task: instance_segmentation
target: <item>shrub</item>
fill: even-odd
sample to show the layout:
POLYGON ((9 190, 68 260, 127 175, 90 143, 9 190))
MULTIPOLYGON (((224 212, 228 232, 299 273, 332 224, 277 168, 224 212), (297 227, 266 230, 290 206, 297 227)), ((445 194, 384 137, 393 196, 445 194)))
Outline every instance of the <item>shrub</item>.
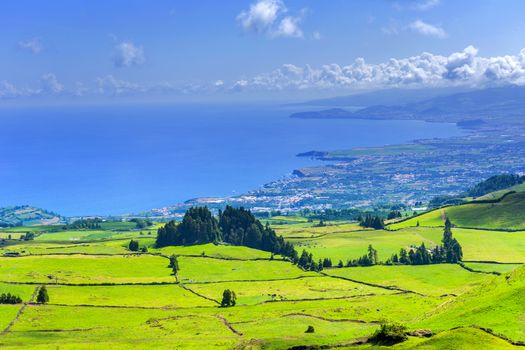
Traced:
POLYGON ((37 297, 37 303, 41 303, 42 304, 50 302, 49 301, 49 297, 45 285, 39 289, 37 297))
POLYGON ((308 329, 304 332, 307 333, 314 333, 315 331, 314 327, 310 325, 306 328, 308 329))
POLYGON ((386 345, 391 345, 399 343, 404 341, 408 338, 406 334, 406 326, 401 324, 393 323, 382 323, 380 329, 375 332, 370 339, 370 343, 371 342, 375 344, 386 345))

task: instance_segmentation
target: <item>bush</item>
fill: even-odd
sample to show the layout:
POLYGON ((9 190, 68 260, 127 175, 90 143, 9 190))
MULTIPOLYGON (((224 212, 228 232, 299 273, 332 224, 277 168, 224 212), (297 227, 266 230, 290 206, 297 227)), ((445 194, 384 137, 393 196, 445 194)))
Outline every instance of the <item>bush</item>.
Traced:
POLYGON ((314 333, 315 331, 315 330, 313 326, 309 325, 306 331, 304 332, 307 333, 314 333))
POLYGON ((408 338, 406 334, 406 326, 401 324, 393 323, 382 323, 380 329, 375 332, 370 339, 370 343, 371 342, 375 344, 386 345, 391 345, 399 343, 404 341, 408 338))
POLYGON ((40 304, 48 303, 49 301, 49 297, 45 285, 44 285, 39 289, 37 297, 37 303, 42 303, 40 304))
POLYGON ((22 300, 19 296, 13 295, 9 294, 11 293, 4 294, 6 293, 2 293, 0 296, 0 304, 17 304, 22 302, 22 300))

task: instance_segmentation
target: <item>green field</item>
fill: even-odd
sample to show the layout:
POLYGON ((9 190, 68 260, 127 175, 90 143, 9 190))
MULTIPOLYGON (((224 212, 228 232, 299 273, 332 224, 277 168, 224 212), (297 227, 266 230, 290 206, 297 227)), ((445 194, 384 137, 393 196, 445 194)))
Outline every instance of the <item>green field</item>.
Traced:
POLYGON ((328 233, 320 237, 299 239, 290 239, 295 245, 298 251, 305 249, 312 253, 316 259, 325 258, 331 258, 334 264, 341 260, 345 262, 349 259, 354 259, 366 253, 368 245, 373 245, 378 251, 380 260, 385 260, 390 257, 393 253, 398 253, 400 248, 406 248, 415 245, 419 245, 423 242, 429 247, 436 245, 442 237, 442 230, 431 230, 423 232, 419 230, 412 230, 412 229, 396 231, 376 230, 354 231, 340 232, 335 226, 332 233, 328 233))
POLYGON ((472 273, 464 269, 457 265, 445 264, 439 264, 435 265, 409 266, 379 266, 365 267, 337 268, 324 271, 330 275, 348 278, 359 281, 387 286, 391 286, 427 295, 439 296, 449 294, 461 294, 484 281, 488 278, 493 278, 489 275, 472 273))
POLYGON ((134 255, 118 256, 74 255, 53 255, 51 256, 27 256, 12 258, 0 258, 0 268, 2 272, 2 281, 7 282, 59 283, 74 284, 132 283, 174 282, 175 278, 170 275, 171 271, 167 268, 168 260, 161 257, 147 255, 143 256, 134 255))
POLYGON ((220 299, 223 290, 230 289, 237 291, 238 304, 244 305, 272 301, 287 301, 317 299, 333 299, 366 295, 373 295, 392 294, 393 291, 367 286, 365 285, 328 277, 315 276, 305 278, 295 279, 291 279, 285 282, 278 281, 236 282, 224 282, 208 284, 193 284, 187 286, 198 293, 214 299, 220 299))
MULTIPOLYGON (((0 305, 0 332, 15 320, 12 326, 0 338, 0 349, 166 349, 285 349, 295 346, 328 345, 343 349, 376 349, 370 345, 351 345, 355 340, 368 337, 378 328, 380 322, 401 322, 411 330, 430 329, 436 334, 430 338, 412 337, 391 349, 426 349, 515 348, 504 337, 517 341, 525 341, 523 273, 525 260, 525 231, 515 232, 454 228, 453 233, 463 246, 465 266, 478 272, 472 272, 455 264, 326 268, 322 273, 302 270, 290 262, 264 251, 240 246, 210 244, 154 248, 155 236, 133 230, 130 224, 117 222, 101 230, 73 230, 42 233, 33 241, 12 241, 0 247, 0 254, 18 252, 20 256, 0 258, 0 293, 18 294, 26 304, 41 284, 46 284, 50 300, 47 305, 28 303, 19 318, 15 319, 22 305, 0 305), (236 291, 237 305, 230 308, 218 307, 225 289, 236 291), (128 245, 131 237, 150 250, 145 254, 129 254, 128 245), (179 271, 177 277, 172 274, 167 257, 173 254, 178 256, 179 271), (494 336, 475 327, 491 328, 494 336), (315 333, 304 333, 309 325, 315 329, 315 333)), ((423 226, 393 230, 365 230, 353 223, 333 221, 321 228, 301 217, 275 217, 270 220, 278 232, 294 243, 297 251, 308 250, 316 259, 331 258, 334 264, 364 255, 369 244, 377 248, 381 261, 403 248, 409 249, 424 242, 429 248, 441 243, 443 228, 423 226)))
POLYGON ((180 268, 179 277, 182 283, 197 283, 227 281, 247 281, 289 279, 304 276, 313 276, 317 274, 311 272, 303 272, 294 265, 288 262, 275 260, 271 261, 247 261, 225 260, 213 258, 201 257, 183 257, 178 258, 180 268))
POLYGON ((442 208, 431 211, 407 220, 389 225, 389 228, 394 230, 406 227, 412 227, 417 225, 434 227, 444 225, 444 218, 448 217, 454 225, 461 227, 512 230, 525 230, 525 192, 518 192, 509 194, 499 201, 492 203, 469 203, 461 205, 442 208))

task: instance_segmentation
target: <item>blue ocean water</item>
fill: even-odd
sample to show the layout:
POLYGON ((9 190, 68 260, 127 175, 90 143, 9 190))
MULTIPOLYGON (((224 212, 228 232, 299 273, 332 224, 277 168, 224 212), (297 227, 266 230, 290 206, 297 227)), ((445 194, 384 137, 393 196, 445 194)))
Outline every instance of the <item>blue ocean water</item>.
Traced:
POLYGON ((405 142, 415 139, 454 136, 462 133, 454 124, 440 124, 415 121, 317 120, 292 119, 287 116, 296 110, 277 106, 255 105, 179 105, 175 106, 78 107, 6 108, 0 110, 0 206, 20 204, 29 204, 56 211, 64 215, 124 214, 177 203, 195 197, 239 194, 291 173, 297 167, 316 164, 313 160, 295 157, 297 153, 313 150, 344 149, 360 146, 375 146, 405 142))

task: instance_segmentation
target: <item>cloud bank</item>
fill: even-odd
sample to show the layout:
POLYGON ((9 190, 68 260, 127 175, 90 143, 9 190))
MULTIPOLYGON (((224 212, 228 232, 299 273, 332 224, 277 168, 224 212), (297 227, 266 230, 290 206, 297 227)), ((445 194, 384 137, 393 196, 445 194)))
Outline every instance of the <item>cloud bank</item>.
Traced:
POLYGON ((384 62, 375 64, 367 63, 364 58, 358 58, 346 66, 333 63, 315 67, 309 65, 301 66, 287 63, 272 71, 242 78, 235 81, 217 80, 186 84, 182 82, 155 82, 147 84, 140 82, 131 82, 111 74, 99 77, 87 82, 77 82, 70 86, 62 82, 52 73, 47 73, 41 76, 35 87, 22 87, 5 80, 0 82, 0 99, 40 96, 73 96, 77 97, 90 96, 163 95, 187 95, 200 96, 232 93, 277 91, 336 90, 340 92, 366 89, 371 90, 398 87, 436 87, 459 86, 481 87, 511 84, 525 85, 525 49, 514 55, 486 57, 480 56, 477 48, 470 46, 446 56, 433 54, 425 52, 414 56, 403 58, 392 58, 384 62))
POLYGON ((466 85, 478 86, 498 84, 525 84, 525 48, 518 55, 487 57, 478 56, 478 50, 470 45, 462 51, 453 53, 448 56, 437 55, 426 52, 412 57, 398 59, 392 58, 385 62, 377 64, 368 64, 364 58, 358 58, 348 65, 328 64, 318 67, 307 65, 302 67, 291 64, 286 64, 270 72, 257 75, 249 79, 243 79, 233 83, 232 90, 237 91, 252 89, 276 90, 299 89, 366 89, 412 86, 428 87, 466 85))

